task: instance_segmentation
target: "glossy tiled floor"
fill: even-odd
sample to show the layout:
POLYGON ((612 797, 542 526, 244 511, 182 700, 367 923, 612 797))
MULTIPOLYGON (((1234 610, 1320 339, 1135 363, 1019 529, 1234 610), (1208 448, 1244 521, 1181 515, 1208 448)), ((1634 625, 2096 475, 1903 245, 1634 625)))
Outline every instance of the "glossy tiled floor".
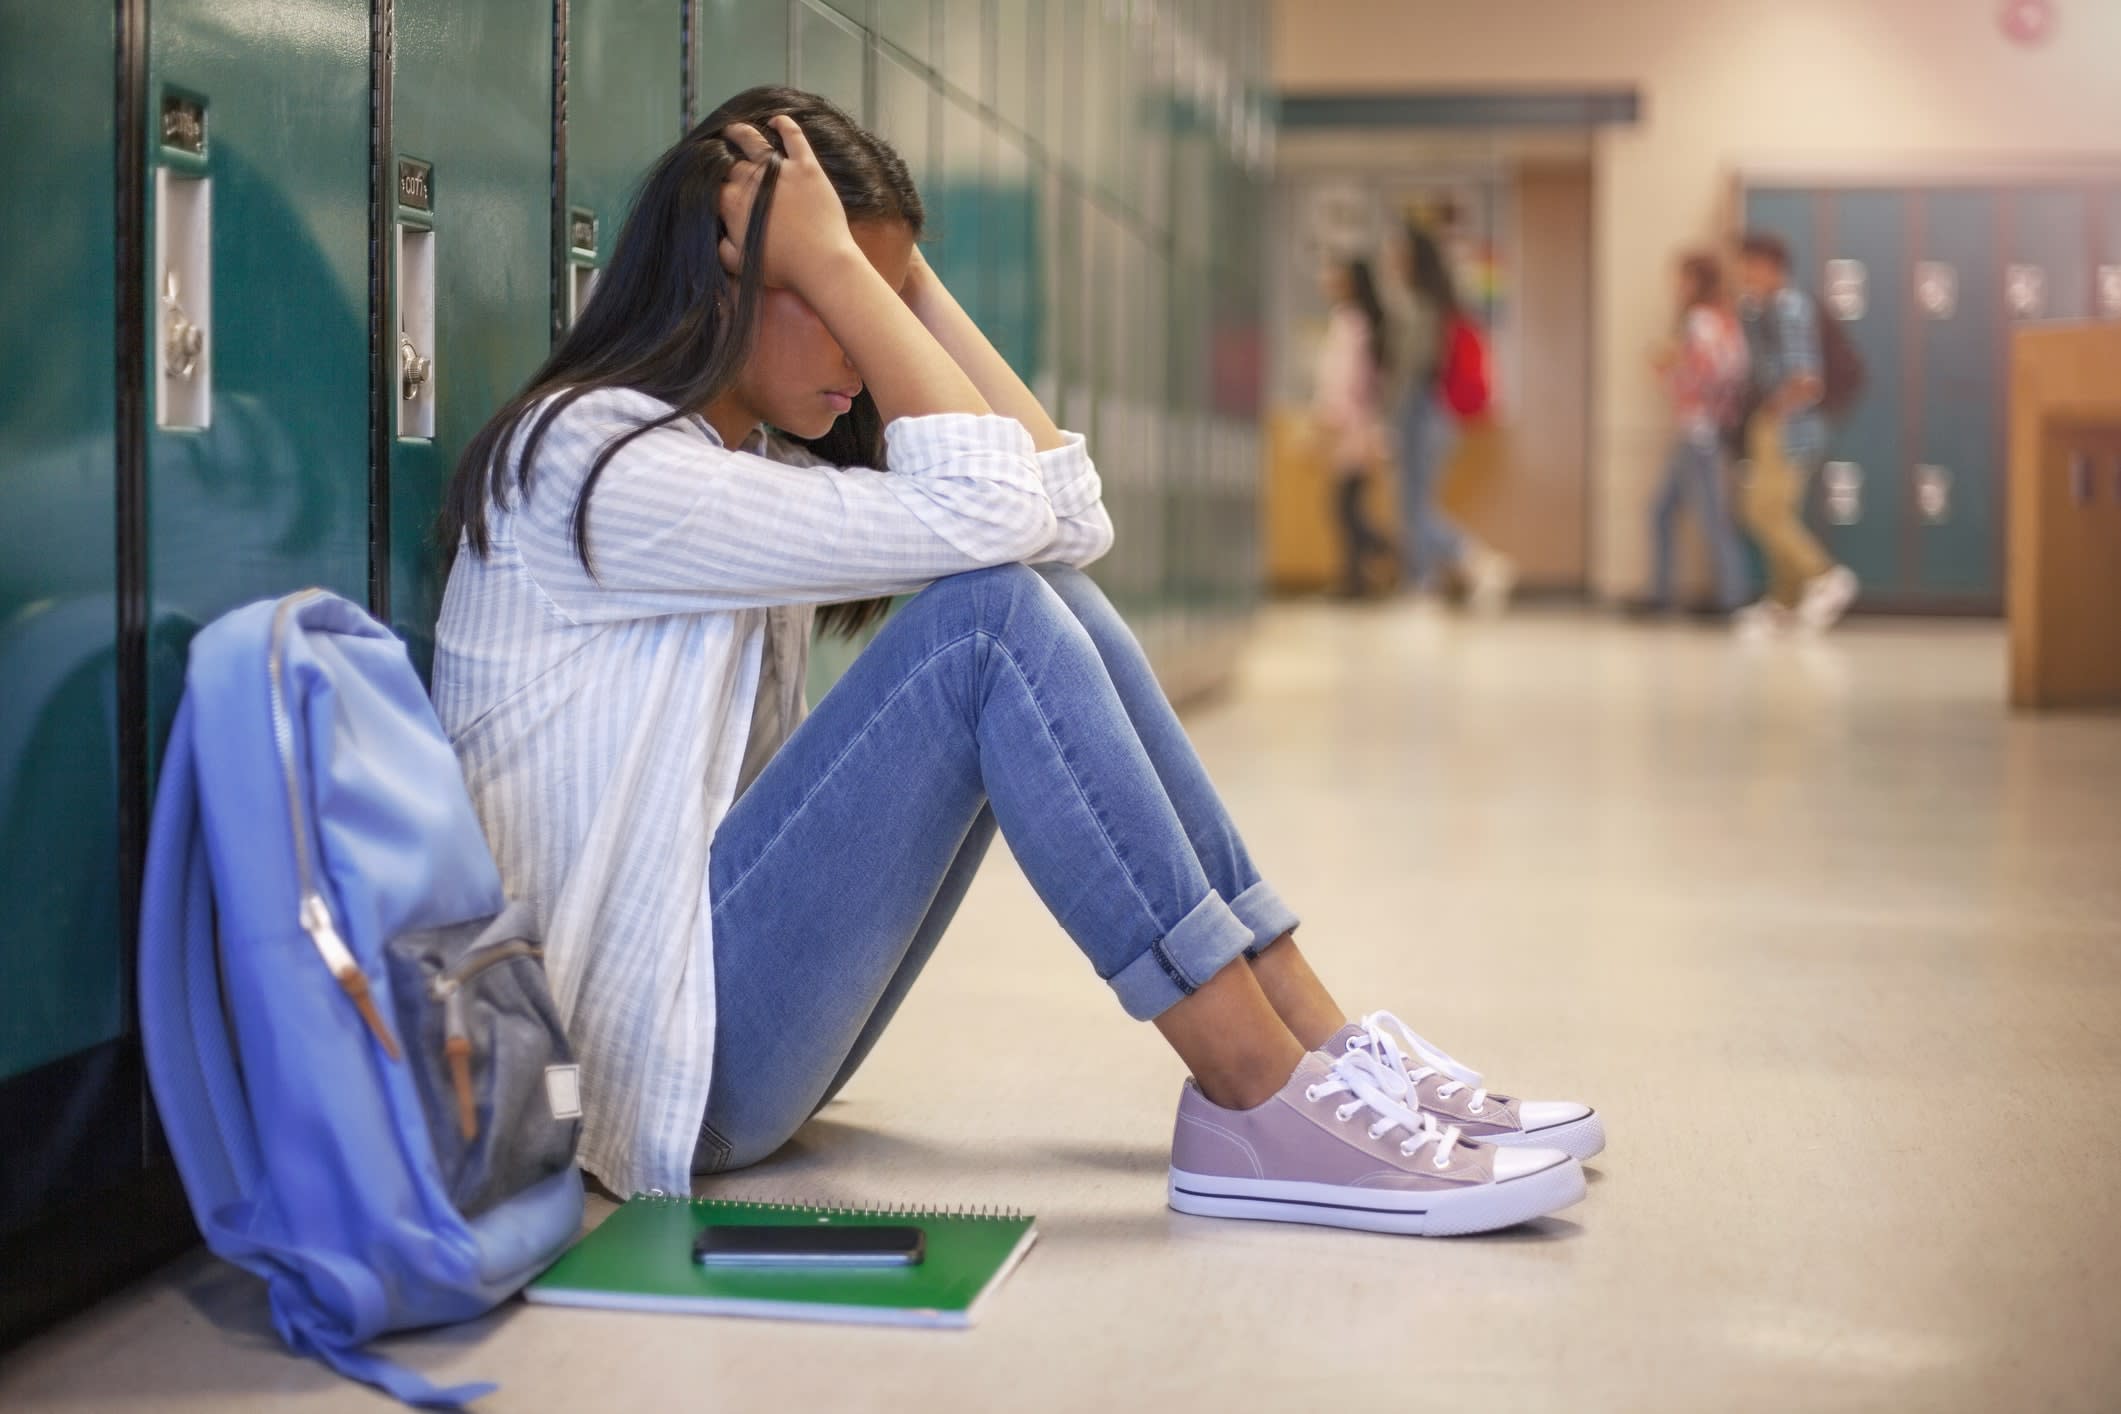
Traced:
MULTIPOLYGON (((2115 1410, 2121 1398, 2121 719, 2013 719, 2002 711, 2003 638, 1993 626, 1856 623, 1828 643, 1747 650, 1708 630, 1540 614, 1473 626, 1386 611, 1285 608, 1269 615, 1236 692, 1192 715, 1199 742, 1274 879, 1307 910, 1306 945, 1349 1006, 1390 1006, 1504 1087, 1594 1100, 1614 1135, 1585 1203, 1562 1217, 1495 1238, 1425 1241, 1183 1218, 1163 1209, 1160 1186, 1178 1070, 1151 1031, 1125 1022, 1005 860, 995 864, 870 1067, 788 1155, 717 1190, 815 1200, 1000 1202, 1037 1210, 1045 1238, 971 1334, 853 1330, 514 1307, 475 1328, 393 1344, 406 1360, 449 1377, 501 1377, 491 1409, 1206 1410, 1449 1407, 1461 1410, 2115 1410)), ((0 1407, 220 1410, 383 1408, 375 1397, 276 1353, 249 1280, 193 1258, 0 1364, 0 1407)))

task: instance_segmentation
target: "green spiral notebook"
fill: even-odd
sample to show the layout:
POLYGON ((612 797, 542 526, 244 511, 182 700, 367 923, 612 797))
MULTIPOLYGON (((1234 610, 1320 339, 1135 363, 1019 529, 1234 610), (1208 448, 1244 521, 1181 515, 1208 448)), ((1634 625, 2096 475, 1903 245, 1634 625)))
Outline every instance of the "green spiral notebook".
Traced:
POLYGON ((524 1292, 532 1302, 649 1311, 962 1328, 971 1326, 984 1300, 1037 1239, 1034 1219, 1011 1212, 861 1209, 777 1205, 712 1199, 636 1195, 566 1253, 524 1292), (755 1225, 824 1223, 855 1226, 918 1225, 926 1231, 925 1261, 910 1267, 790 1271, 701 1266, 692 1259, 694 1237, 709 1223, 755 1225))

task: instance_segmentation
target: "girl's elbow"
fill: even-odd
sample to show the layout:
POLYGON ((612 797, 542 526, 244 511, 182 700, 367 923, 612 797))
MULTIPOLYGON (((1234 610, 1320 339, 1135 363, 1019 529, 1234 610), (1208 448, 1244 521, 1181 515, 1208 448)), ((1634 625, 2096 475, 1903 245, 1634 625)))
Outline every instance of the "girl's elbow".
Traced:
POLYGON ((1041 497, 1026 506, 1021 514, 1013 518, 1009 526, 1008 549, 1004 562, 1029 562, 1051 544, 1058 529, 1058 522, 1049 501, 1041 497))

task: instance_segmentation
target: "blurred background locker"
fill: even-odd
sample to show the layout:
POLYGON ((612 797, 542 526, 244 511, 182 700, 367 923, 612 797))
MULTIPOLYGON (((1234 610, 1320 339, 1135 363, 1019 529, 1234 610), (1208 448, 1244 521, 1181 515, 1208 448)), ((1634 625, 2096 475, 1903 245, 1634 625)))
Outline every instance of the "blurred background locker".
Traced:
POLYGON ((2107 173, 2058 171, 2047 178, 2016 164, 2010 171, 1973 168, 1920 178, 1889 172, 1814 176, 1769 170, 1741 174, 1740 204, 1746 226, 1780 235, 1792 250, 1793 280, 1818 298, 1822 317, 1839 320, 1869 370, 1862 395, 1831 434, 1827 463, 1807 501, 1807 516, 1826 547, 1864 580, 1864 608, 1934 612, 1996 613, 2002 606, 2009 344, 2014 327, 2038 321, 2121 318, 2121 184, 2107 173))
MULTIPOLYGON (((11 1160, 0 1175, 0 1340, 52 1318, 189 1241, 188 1219, 155 1129, 133 1032, 129 943, 155 758, 181 688, 189 635, 240 603, 319 584, 372 607, 428 665, 444 565, 429 531, 457 450, 533 370, 594 290, 645 166, 693 121, 745 86, 788 81, 823 92, 901 147, 929 203, 932 260, 1010 360, 1096 449, 1121 535, 1099 575, 1134 619, 1175 694, 1214 687, 1256 601, 1261 187, 1272 142, 1264 0, 1119 4, 1034 0, 438 0, 140 0, 99 8, 0 0, 0 97, 27 187, 1 220, 27 275, 4 306, 0 600, 0 859, 11 907, 0 932, 0 1125, 11 1160)), ((821 651, 812 691, 827 688, 854 649, 821 651)))

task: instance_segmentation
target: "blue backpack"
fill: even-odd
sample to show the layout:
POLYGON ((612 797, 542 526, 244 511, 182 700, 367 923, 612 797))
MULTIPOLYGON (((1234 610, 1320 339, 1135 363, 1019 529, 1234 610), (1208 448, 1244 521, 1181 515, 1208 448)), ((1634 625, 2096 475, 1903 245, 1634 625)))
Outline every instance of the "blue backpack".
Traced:
POLYGON ((444 1389, 362 1347, 379 1333, 475 1318, 514 1293, 574 1239, 582 1218, 578 1078, 523 907, 509 906, 454 758, 400 641, 349 601, 313 590, 235 610, 201 631, 191 646, 185 692, 163 760, 144 884, 139 962, 141 1028, 153 1093, 198 1226, 212 1252, 265 1278, 274 1323, 290 1347, 410 1403, 451 1408, 494 1388, 480 1383, 444 1389))

